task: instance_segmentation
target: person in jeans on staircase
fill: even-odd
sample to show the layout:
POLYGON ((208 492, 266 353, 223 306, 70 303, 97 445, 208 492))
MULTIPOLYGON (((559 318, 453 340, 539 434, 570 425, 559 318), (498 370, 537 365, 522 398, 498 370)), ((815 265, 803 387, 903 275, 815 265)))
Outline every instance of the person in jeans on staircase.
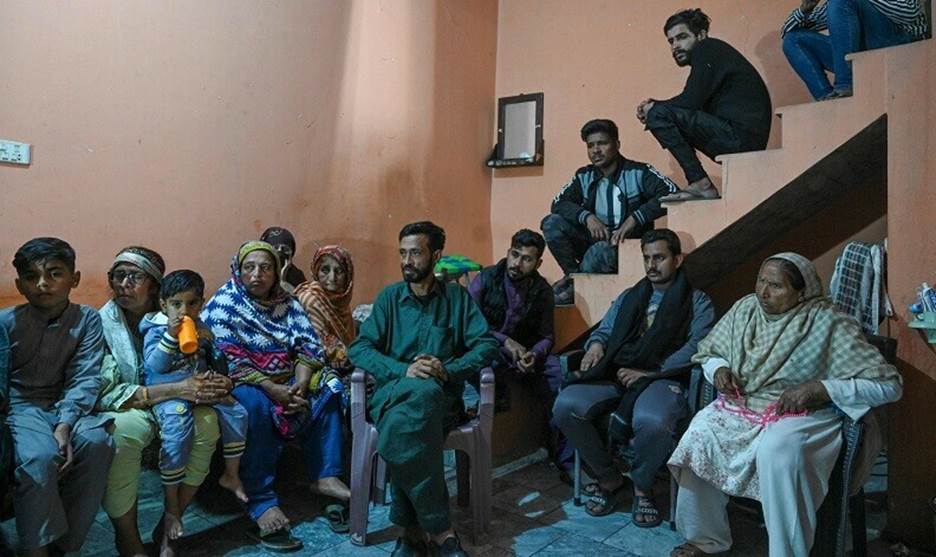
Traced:
POLYGON ((666 213, 660 204, 660 197, 680 191, 675 184, 648 164, 627 159, 620 154, 620 144, 617 125, 611 120, 595 119, 586 123, 581 130, 581 138, 586 144, 590 165, 580 168, 554 199, 551 206, 551 213, 544 218, 541 225, 547 245, 564 273, 563 278, 553 285, 557 305, 567 305, 573 302, 573 287, 570 274, 578 272, 591 273, 617 273, 617 245, 625 238, 638 238, 645 232, 653 228, 653 221, 666 213))
POLYGON ((595 423, 612 412, 608 440, 628 445, 633 452, 630 474, 634 486, 633 525, 643 528, 655 527, 662 521, 652 493, 655 475, 676 446, 677 423, 688 417, 687 385, 692 356, 698 344, 710 331, 715 321, 715 312, 709 297, 691 285, 680 267, 683 259, 679 238, 670 229, 648 231, 641 239, 646 277, 620 295, 586 343, 587 350, 578 369, 565 378, 567 386, 560 392, 553 410, 556 421, 572 446, 577 449, 597 482, 586 487, 586 494, 591 496, 585 510, 592 516, 603 516, 612 513, 626 481, 614 464, 595 423))
POLYGON ((846 55, 854 52, 897 45, 924 38, 927 33, 927 20, 922 0, 828 0, 822 3, 818 0, 801 0, 800 6, 791 13, 782 28, 783 51, 794 70, 803 81, 816 101, 851 96, 853 87, 851 63, 846 60, 846 55), (829 81, 826 71, 832 72, 835 76, 834 85, 829 81), (821 30, 828 30, 828 34, 821 34, 821 30))
POLYGON ((675 62, 679 67, 690 66, 690 73, 683 92, 667 100, 646 99, 637 106, 637 117, 655 137, 662 147, 671 152, 685 173, 688 185, 684 191, 665 197, 662 201, 669 202, 703 199, 717 199, 719 195, 696 155, 696 149, 712 159, 723 154, 762 150, 766 147, 771 125, 772 111, 768 90, 758 72, 743 55, 726 42, 708 35, 710 18, 697 8, 678 12, 667 19, 663 28, 675 62))

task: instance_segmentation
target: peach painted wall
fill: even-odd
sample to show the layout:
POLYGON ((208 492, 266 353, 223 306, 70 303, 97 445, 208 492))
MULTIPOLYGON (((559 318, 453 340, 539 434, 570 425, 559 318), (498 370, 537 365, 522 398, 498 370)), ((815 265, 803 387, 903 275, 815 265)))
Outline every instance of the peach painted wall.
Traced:
POLYGON ((909 316, 907 306, 914 301, 916 288, 923 282, 936 283, 936 243, 933 226, 936 209, 936 188, 933 184, 936 167, 936 98, 931 93, 936 86, 936 41, 930 40, 887 50, 888 122, 888 235, 889 241, 888 288, 898 316, 891 322, 892 334, 898 341, 898 365, 904 380, 903 399, 891 407, 889 461, 888 530, 912 546, 931 552, 936 551, 935 518, 926 503, 936 495, 936 428, 936 345, 926 343, 921 333, 906 326, 909 316))
POLYGON ((404 222, 430 217, 448 230, 448 250, 483 259, 491 252, 489 195, 490 173, 481 165, 489 151, 493 127, 497 0, 396 2, 375 0, 255 2, 251 0, 62 3, 7 0, 0 24, 0 52, 4 53, 4 76, 0 89, 0 137, 33 143, 33 164, 28 168, 0 165, 0 306, 17 302, 10 260, 21 242, 38 235, 60 235, 74 245, 85 278, 74 299, 99 305, 106 297, 104 274, 114 253, 124 245, 140 243, 161 251, 171 268, 190 267, 202 272, 211 288, 226 279, 230 258, 238 245, 273 223, 291 228, 299 240, 298 264, 306 269, 316 242, 340 242, 353 250, 358 267, 356 301, 368 301, 383 284, 400 277, 395 257, 396 233, 404 222))
MULTIPOLYGON (((638 103, 646 97, 667 98, 681 91, 689 70, 677 67, 671 58, 661 26, 669 15, 694 4, 676 0, 639 1, 583 0, 577 3, 560 0, 501 0, 499 10, 497 69, 497 97, 543 91, 545 95, 544 134, 546 164, 542 167, 496 170, 492 185, 492 229, 495 258, 500 257, 512 232, 524 226, 538 230, 541 218, 548 213, 551 200, 578 167, 588 163, 579 131, 584 122, 595 117, 611 118, 618 123, 624 156, 651 163, 682 186, 686 180, 675 162, 633 116, 638 103)), ((770 91, 774 107, 808 101, 808 92, 789 68, 780 48, 779 27, 798 2, 742 2, 723 0, 696 2, 712 18, 711 35, 725 40, 744 53, 762 75, 770 91)), ((560 271, 550 255, 542 268, 549 279, 557 279, 560 271)), ((777 146, 779 139, 779 120, 775 120, 770 146, 777 146)), ((702 158, 715 181, 720 175, 717 165, 702 158)))

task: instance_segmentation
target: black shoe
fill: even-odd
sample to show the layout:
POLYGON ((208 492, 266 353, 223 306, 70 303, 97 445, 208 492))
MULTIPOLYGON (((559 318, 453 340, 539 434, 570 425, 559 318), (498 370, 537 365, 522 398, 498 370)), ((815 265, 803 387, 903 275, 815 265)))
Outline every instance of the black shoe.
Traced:
POLYGON ((552 288, 555 295, 566 289, 570 285, 572 281, 571 277, 567 276, 563 276, 562 278, 552 284, 552 288))
POLYGON ((391 557, 428 557, 428 546, 423 542, 414 542, 405 537, 401 536, 397 540, 395 545, 391 553, 391 557))
POLYGON ((560 468, 558 473, 558 477, 561 482, 566 485, 570 487, 574 487, 574 481, 570 474, 567 470, 560 468))
POLYGON ((574 305, 574 282, 570 279, 564 288, 554 289, 554 304, 557 306, 569 306, 574 305))
POLYGON ((469 557, 469 555, 462 547, 457 534, 453 534, 453 535, 445 539, 441 545, 437 545, 433 543, 434 551, 434 555, 437 557, 469 557))

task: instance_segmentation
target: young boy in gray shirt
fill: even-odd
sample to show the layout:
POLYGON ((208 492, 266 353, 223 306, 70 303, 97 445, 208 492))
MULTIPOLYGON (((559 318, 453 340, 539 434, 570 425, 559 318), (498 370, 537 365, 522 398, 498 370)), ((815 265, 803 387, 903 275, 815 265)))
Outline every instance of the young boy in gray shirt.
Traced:
POLYGON ((6 420, 13 440, 16 526, 20 547, 29 555, 41 556, 79 550, 100 506, 106 486, 106 478, 113 455, 113 442, 106 430, 107 418, 91 413, 99 392, 104 343, 100 318, 94 308, 69 302, 70 291, 79 285, 80 274, 75 268, 75 251, 65 242, 56 238, 36 238, 26 243, 16 252, 13 263, 17 273, 16 288, 27 300, 26 304, 0 310, 0 324, 10 337, 9 411, 6 420))

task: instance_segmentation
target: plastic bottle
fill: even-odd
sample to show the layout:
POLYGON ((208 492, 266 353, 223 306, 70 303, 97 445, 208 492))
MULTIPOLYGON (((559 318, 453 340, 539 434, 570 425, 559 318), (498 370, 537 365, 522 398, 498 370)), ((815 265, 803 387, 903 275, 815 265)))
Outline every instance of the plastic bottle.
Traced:
POLYGON ((919 291, 919 298, 925 312, 936 312, 936 292, 925 282, 923 282, 919 291))
POLYGON ((195 323, 189 316, 185 316, 182 318, 181 327, 178 336, 180 351, 185 354, 193 354, 198 348, 198 337, 195 323))

